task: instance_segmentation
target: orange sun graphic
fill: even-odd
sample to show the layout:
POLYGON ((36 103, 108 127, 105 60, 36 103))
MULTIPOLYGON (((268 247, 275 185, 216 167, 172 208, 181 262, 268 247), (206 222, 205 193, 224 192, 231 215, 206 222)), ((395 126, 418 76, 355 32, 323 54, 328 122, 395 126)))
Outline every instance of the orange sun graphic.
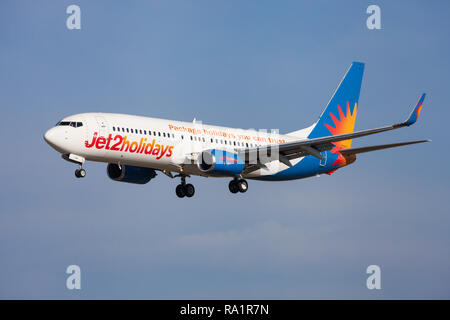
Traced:
MULTIPOLYGON (((330 115, 334 123, 334 128, 330 125, 326 124, 325 125, 332 135, 336 135, 348 133, 353 132, 354 129, 357 110, 357 103, 355 103, 353 114, 351 113, 350 108, 349 102, 347 100, 347 106, 346 114, 345 116, 339 104, 338 108, 340 120, 338 120, 331 112, 330 115)), ((339 168, 340 167, 346 164, 346 159, 340 154, 339 150, 343 149, 350 148, 351 144, 351 139, 345 140, 332 143, 336 146, 330 151, 338 154, 338 158, 336 160, 332 165, 339 164, 339 168)))
POLYGON ((417 109, 416 116, 417 120, 418 119, 421 111, 422 105, 419 105, 417 109))

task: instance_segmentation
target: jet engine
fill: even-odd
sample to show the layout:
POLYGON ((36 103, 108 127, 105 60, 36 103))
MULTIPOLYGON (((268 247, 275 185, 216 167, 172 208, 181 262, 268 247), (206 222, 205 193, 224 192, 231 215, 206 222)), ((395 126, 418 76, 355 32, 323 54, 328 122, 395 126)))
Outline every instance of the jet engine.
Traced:
POLYGON ((237 176, 243 171, 244 167, 244 161, 239 157, 237 153, 230 152, 223 150, 212 149, 210 150, 206 150, 200 153, 197 160, 197 166, 200 171, 213 175, 222 176, 237 176))
POLYGON ((157 175, 154 169, 150 168, 135 166, 125 165, 111 164, 111 163, 107 165, 107 173, 110 178, 115 181, 125 182, 137 184, 145 184, 149 182, 153 178, 157 175))

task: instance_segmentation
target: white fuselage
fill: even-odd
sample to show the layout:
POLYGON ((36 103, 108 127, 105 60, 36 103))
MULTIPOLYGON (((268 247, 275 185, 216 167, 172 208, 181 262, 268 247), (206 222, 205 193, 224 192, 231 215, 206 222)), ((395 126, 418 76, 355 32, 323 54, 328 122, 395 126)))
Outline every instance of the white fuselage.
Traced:
MULTIPOLYGON (((167 172, 182 172, 186 174, 201 175, 207 175, 193 165, 198 153, 210 149, 216 149, 234 152, 240 149, 251 148, 288 142, 307 136, 309 130, 298 131, 291 135, 283 135, 276 133, 208 125, 196 122, 186 122, 122 114, 104 113, 86 113, 70 116, 65 118, 45 134, 45 140, 55 149, 63 155, 76 155, 86 160, 145 167, 156 169, 167 172)), ((268 163, 264 169, 259 169, 248 174, 247 178, 271 175, 288 168, 277 160, 272 163, 268 163)), ((302 159, 295 159, 294 164, 302 159)))

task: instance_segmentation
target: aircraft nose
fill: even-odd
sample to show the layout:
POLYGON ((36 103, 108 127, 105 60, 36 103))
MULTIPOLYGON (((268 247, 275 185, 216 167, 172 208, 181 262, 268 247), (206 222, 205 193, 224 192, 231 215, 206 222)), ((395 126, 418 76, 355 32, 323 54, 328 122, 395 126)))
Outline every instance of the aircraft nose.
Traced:
POLYGON ((57 136, 57 132, 56 132, 55 128, 50 128, 44 135, 44 139, 50 146, 55 147, 56 147, 58 138, 57 136))

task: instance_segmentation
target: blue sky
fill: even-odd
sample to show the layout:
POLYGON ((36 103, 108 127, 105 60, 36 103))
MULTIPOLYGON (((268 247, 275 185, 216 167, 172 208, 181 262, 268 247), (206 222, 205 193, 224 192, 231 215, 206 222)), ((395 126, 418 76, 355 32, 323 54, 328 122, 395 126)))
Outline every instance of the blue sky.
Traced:
POLYGON ((279 1, 11 1, 0 2, 0 97, 3 170, 0 189, 0 298, 124 298, 128 299, 233 298, 339 298, 450 298, 450 234, 449 175, 445 162, 449 158, 448 137, 450 65, 450 4, 446 1, 279 1), (190 121, 195 117, 205 123, 244 128, 278 129, 283 133, 306 127, 315 122, 352 60, 366 63, 356 128, 363 129, 404 120, 422 92, 428 93, 419 121, 414 127, 355 140, 353 147, 426 138, 434 140, 430 143, 360 155, 356 163, 329 176, 286 182, 250 182, 246 195, 230 195, 226 179, 191 178, 196 187, 195 198, 179 200, 173 193, 177 182, 161 174, 147 185, 138 186, 109 181, 104 164, 87 163, 87 178, 78 181, 73 175, 74 165, 62 160, 42 139, 43 133, 65 115, 94 111, 117 112, 190 121), (365 269, 373 263, 382 267, 382 290, 367 290, 365 269), (66 290, 66 268, 73 263, 81 266, 82 290, 66 290), (66 7, 72 3, 81 6, 82 30, 66 29, 66 7), (373 3, 381 7, 382 30, 366 29, 366 8, 373 3))

